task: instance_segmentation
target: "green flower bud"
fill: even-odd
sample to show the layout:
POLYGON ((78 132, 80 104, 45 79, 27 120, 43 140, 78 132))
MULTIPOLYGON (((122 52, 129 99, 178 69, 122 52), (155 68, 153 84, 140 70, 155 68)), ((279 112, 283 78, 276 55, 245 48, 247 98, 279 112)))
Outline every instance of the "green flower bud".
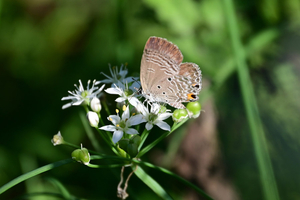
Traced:
POLYGON ((186 107, 187 107, 188 110, 192 113, 192 117, 195 118, 199 117, 201 110, 201 105, 200 103, 196 101, 197 102, 192 102, 188 103, 186 107))
POLYGON ((133 158, 137 155, 138 151, 138 145, 137 145, 134 143, 129 143, 127 147, 127 151, 128 153, 131 157, 132 158, 133 158))
POLYGON ((129 143, 129 139, 121 139, 118 143, 120 148, 124 150, 127 150, 127 146, 129 143))
MULTIPOLYGON (((118 147, 118 152, 119 152, 121 157, 126 158, 127 158, 127 153, 122 149, 118 147)), ((127 148, 127 147, 126 146, 126 148, 127 148)))
POLYGON ((132 144, 137 144, 135 145, 139 146, 141 142, 141 137, 138 135, 134 135, 134 136, 130 138, 129 143, 132 144))
POLYGON ((180 122, 184 119, 188 117, 188 113, 186 109, 176 109, 173 113, 172 117, 174 122, 178 123, 179 122, 180 122))
POLYGON ((77 160, 75 161, 80 162, 86 165, 89 164, 90 160, 90 155, 87 149, 86 148, 82 148, 81 146, 81 149, 77 149, 73 151, 71 155, 72 157, 72 159, 77 160))

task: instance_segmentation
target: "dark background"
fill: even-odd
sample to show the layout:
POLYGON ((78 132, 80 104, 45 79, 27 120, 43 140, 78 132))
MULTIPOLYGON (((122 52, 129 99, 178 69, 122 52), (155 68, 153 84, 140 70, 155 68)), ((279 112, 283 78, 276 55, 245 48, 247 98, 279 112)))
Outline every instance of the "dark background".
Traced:
MULTIPOLYGON (((60 130, 66 140, 77 145, 83 143, 88 148, 93 148, 87 138, 78 114, 82 107, 73 107, 62 111, 62 99, 80 78, 85 86, 88 79, 103 79, 102 71, 108 74, 108 65, 119 66, 126 63, 130 75, 138 75, 144 44, 151 35, 166 38, 179 46, 184 56, 184 62, 193 62, 199 65, 203 74, 204 90, 200 95, 200 101, 205 111, 197 121, 193 121, 161 143, 142 159, 168 168, 196 184, 213 197, 231 198, 227 191, 237 199, 263 199, 262 188, 239 85, 223 4, 221 0, 181 0, 168 1, 146 0, 141 1, 109 0, 0 0, 0 65, 1 97, 0 186, 22 174, 46 164, 70 157, 72 148, 61 146, 54 147, 49 140, 60 130), (188 135, 195 134, 192 138, 201 150, 184 148, 189 145, 188 135), (187 162, 183 159, 192 155, 195 162, 187 162), (207 175, 197 176, 197 172, 210 170, 207 175), (200 129, 192 128, 196 122, 202 124, 200 129), (221 174, 222 179, 212 179, 217 174, 221 174), (218 189, 226 186, 227 190, 218 189)), ((299 69, 300 63, 300 2, 296 0, 277 1, 273 0, 251 1, 239 0, 234 2, 241 36, 258 105, 266 136, 280 198, 285 200, 300 199, 299 149, 300 111, 299 69)), ((115 199, 116 188, 119 181, 119 169, 91 169, 74 162, 17 185, 1 195, 0 199, 12 199, 28 193, 39 192, 59 192, 48 179, 50 177, 57 179, 76 197, 91 199, 115 199)), ((176 199, 200 199, 192 190, 169 176, 153 170, 146 170, 176 199)), ((157 199, 158 197, 134 175, 129 184, 129 199, 157 199)), ((38 196, 31 199, 51 199, 47 196, 38 196)), ((149 140, 158 136, 156 132, 149 140)))

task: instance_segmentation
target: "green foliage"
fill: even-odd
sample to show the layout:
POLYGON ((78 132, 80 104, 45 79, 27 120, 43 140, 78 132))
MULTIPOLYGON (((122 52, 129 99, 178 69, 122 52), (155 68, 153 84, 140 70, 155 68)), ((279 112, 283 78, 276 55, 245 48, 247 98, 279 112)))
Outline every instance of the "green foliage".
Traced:
MULTIPOLYGON (((77 79, 100 78, 100 71, 108 72, 108 64, 119 65, 127 62, 131 72, 138 76, 142 51, 147 38, 153 35, 166 38, 179 46, 184 56, 184 62, 196 62, 202 70, 205 85, 200 95, 200 101, 204 111, 207 100, 214 99, 216 109, 219 115, 217 128, 222 156, 228 175, 236 187, 241 199, 263 199, 264 188, 260 184, 260 180, 265 177, 259 170, 256 160, 265 155, 272 165, 280 199, 300 199, 300 193, 298 188, 300 177, 297 166, 299 166, 299 122, 299 54, 300 2, 296 0, 235 1, 236 24, 239 30, 239 35, 233 38, 241 41, 238 58, 245 62, 244 68, 246 77, 239 77, 234 53, 226 20, 229 14, 225 12, 222 0, 185 0, 163 1, 155 0, 133 1, 89 1, 77 0, 73 1, 61 0, 30 1, 0 0, 0 77, 2 85, 1 111, 2 135, 0 150, 0 177, 1 193, 9 187, 5 184, 12 180, 15 184, 41 173, 28 173, 20 167, 20 152, 30 155, 34 161, 27 159, 21 162, 36 162, 40 166, 70 157, 71 148, 53 147, 50 141, 59 128, 72 144, 79 144, 84 140, 85 147, 99 151, 108 149, 98 135, 95 137, 87 122, 78 117, 76 109, 62 112, 60 99, 77 79), (254 120, 257 122, 249 126, 244 109, 244 104, 246 100, 257 101, 257 106, 248 108, 248 112, 255 111, 254 120), (265 141, 251 140, 250 131, 257 128, 259 134, 265 133, 265 141), (259 153, 254 154, 253 145, 265 149, 264 154, 259 153), (253 89, 249 88, 250 80, 253 84, 253 89), (243 100, 242 93, 248 93, 243 100), (21 174, 25 175, 16 179, 21 174)), ((115 199, 115 187, 119 180, 119 169, 100 169, 96 172, 78 165, 71 167, 67 166, 47 172, 47 176, 57 177, 67 190, 59 189, 66 196, 81 196, 85 198, 96 199, 100 196, 104 199, 115 199), (101 191, 109 191, 106 195, 101 191)), ((180 196, 186 192, 185 188, 179 192, 168 184, 163 185, 165 190, 155 184, 164 182, 163 178, 150 181, 152 190, 140 184, 140 180, 132 179, 128 189, 139 194, 131 199, 139 199, 140 195, 152 197, 154 188, 163 196, 169 197, 166 192, 180 196)), ((163 152, 164 166, 172 167, 179 147, 185 135, 184 128, 181 132, 171 138, 167 147, 162 143, 154 152, 163 152)), ((155 138, 145 133, 140 142, 146 147, 136 155, 146 160, 153 158, 156 154, 145 155, 167 135, 158 133, 155 138), (148 136, 153 143, 149 145, 145 140, 148 136)), ((31 190, 22 187, 14 187, 0 195, 1 199, 12 199, 31 190)), ((54 165, 47 165, 43 172, 52 169, 54 165)), ((141 175, 143 171, 136 171, 137 175, 141 175)), ((179 188, 181 183, 174 183, 179 188)), ((178 129, 175 125, 172 130, 178 129)))

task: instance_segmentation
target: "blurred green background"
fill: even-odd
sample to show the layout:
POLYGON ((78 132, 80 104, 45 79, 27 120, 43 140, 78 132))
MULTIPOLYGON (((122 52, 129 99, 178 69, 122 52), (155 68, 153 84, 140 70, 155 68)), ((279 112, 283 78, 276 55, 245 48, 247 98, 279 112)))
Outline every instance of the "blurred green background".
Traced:
MULTIPOLYGON (((61 100, 80 78, 85 86, 88 79, 104 79, 100 72, 108 73, 108 65, 119 66, 127 62, 130 75, 138 75, 144 44, 151 35, 166 38, 179 46, 184 56, 184 62, 193 62, 199 65, 203 74, 204 89, 200 94, 200 100, 205 111, 197 121, 192 121, 164 141, 142 159, 164 166, 183 176, 205 190, 208 194, 217 199, 264 199, 260 179, 245 111, 222 0, 144 0, 140 1, 106 0, 0 0, 0 59, 1 101, 0 186, 24 173, 49 163, 70 157, 72 149, 62 146, 54 147, 50 141, 53 135, 60 130, 66 140, 77 145, 81 143, 88 148, 92 148, 79 117, 80 107, 74 107, 63 110, 61 100), (188 135, 194 133, 197 149, 186 149, 189 144, 188 135), (193 128, 195 123, 202 123, 202 130, 193 128), (221 174, 222 179, 214 179, 217 174, 221 174), (198 175, 201 170, 207 175, 198 175), (192 162, 186 161, 191 156, 192 162)), ((259 1, 235 0, 235 8, 242 41, 265 133, 280 198, 286 200, 300 199, 299 147, 300 143, 300 89, 300 0, 263 0, 259 1)), ((14 199, 27 193, 42 192, 58 192, 48 177, 57 178, 75 197, 89 199, 116 199, 116 188, 119 181, 120 169, 91 169, 75 163, 58 168, 14 187, 0 196, 0 199, 14 199)), ((146 170, 176 199, 202 199, 188 187, 168 176, 153 170, 146 170)), ((134 175, 129 183, 129 199, 158 199, 158 197, 134 175)), ((54 198, 37 196, 29 199, 56 199, 54 198)))

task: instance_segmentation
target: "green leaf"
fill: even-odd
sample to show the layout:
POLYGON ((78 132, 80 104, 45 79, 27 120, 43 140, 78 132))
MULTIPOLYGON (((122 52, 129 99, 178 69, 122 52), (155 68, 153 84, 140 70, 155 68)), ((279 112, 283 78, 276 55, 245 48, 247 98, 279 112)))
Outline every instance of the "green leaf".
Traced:
POLYGON ((238 76, 239 80, 248 122, 249 123, 254 149, 255 154, 258 165, 264 198, 267 200, 276 200, 280 199, 279 196, 271 162, 270 156, 268 150, 268 144, 265 135, 262 123, 260 118, 255 96, 254 90, 252 84, 249 73, 249 69, 246 62, 244 52, 245 54, 245 50, 241 42, 237 20, 237 18, 234 7, 234 4, 232 0, 223 0, 224 6, 225 15, 227 19, 229 32, 231 39, 234 56, 237 67, 238 76))
POLYGON ((72 196, 62 183, 56 179, 52 178, 47 178, 47 180, 59 189, 62 195, 65 199, 71 199, 71 195, 72 196))
POLYGON ((175 178, 185 184, 192 188, 196 191, 201 195, 207 199, 212 200, 214 200, 202 190, 195 185, 181 177, 168 170, 164 168, 153 165, 153 164, 142 161, 137 160, 133 159, 133 163, 134 162, 138 164, 141 164, 148 167, 158 170, 175 178))
POLYGON ((66 160, 57 161, 59 162, 52 163, 36 169, 20 176, 16 178, 4 185, 0 188, 0 194, 1 194, 7 190, 21 182, 25 181, 26 180, 42 173, 50 170, 68 163, 74 162, 73 159, 64 159, 66 160))
POLYGON ((159 196, 163 199, 168 200, 172 200, 173 198, 168 194, 167 193, 155 180, 144 171, 141 167, 137 166, 136 166, 137 168, 135 170, 135 166, 132 166, 132 169, 136 171, 134 172, 137 176, 139 178, 159 196))

